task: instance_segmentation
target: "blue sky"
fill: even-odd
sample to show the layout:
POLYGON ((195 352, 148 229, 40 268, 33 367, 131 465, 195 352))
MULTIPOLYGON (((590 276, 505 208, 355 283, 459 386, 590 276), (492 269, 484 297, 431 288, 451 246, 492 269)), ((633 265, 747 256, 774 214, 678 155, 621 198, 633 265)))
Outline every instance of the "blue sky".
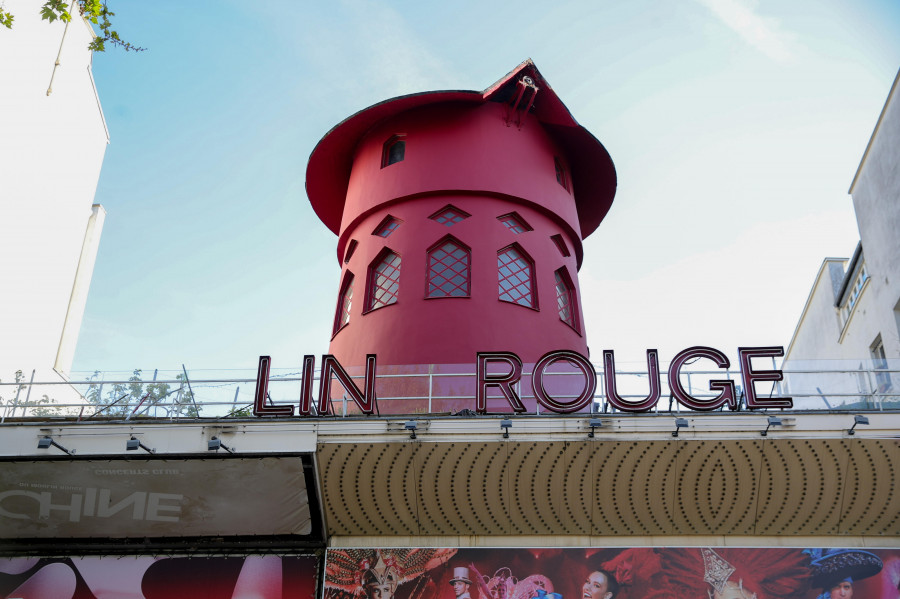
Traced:
POLYGON ((616 164, 620 186, 609 216, 587 242, 580 276, 588 341, 593 350, 615 348, 618 361, 642 360, 644 348, 659 347, 663 361, 688 345, 708 344, 732 354, 738 345, 787 345, 822 258, 851 255, 858 237, 847 190, 900 63, 900 3, 888 0, 859 2, 740 0, 444 3, 406 2, 122 2, 111 3, 121 35, 149 50, 138 55, 111 50, 95 56, 93 70, 111 137, 95 198, 108 212, 73 370, 254 368, 259 354, 272 355, 275 366, 298 366, 303 354, 327 351, 340 269, 335 256, 336 238, 313 214, 304 191, 306 161, 315 144, 334 124, 368 105, 397 95, 435 89, 483 89, 530 56, 578 121, 603 142, 616 164))

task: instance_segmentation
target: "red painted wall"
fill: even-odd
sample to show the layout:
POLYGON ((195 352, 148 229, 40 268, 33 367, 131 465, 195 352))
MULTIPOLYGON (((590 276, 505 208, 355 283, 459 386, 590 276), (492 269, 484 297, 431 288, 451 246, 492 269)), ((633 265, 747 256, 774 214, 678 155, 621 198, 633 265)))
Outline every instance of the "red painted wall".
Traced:
POLYGON ((349 323, 333 336, 330 351, 345 365, 361 365, 366 353, 377 353, 379 365, 424 364, 474 364, 476 351, 510 350, 515 352, 526 362, 533 362, 550 350, 569 349, 587 354, 577 288, 577 263, 582 248, 573 194, 557 182, 554 158, 569 162, 536 119, 528 114, 521 127, 505 124, 506 105, 490 102, 481 105, 437 104, 402 113, 375 126, 359 141, 352 166, 338 247, 345 279, 348 269, 355 277, 349 323), (427 250, 449 233, 471 249, 471 293, 469 298, 426 298, 427 250), (534 260, 538 310, 499 300, 497 252, 515 242, 534 260), (398 301, 364 314, 368 267, 385 247, 401 256, 398 301), (564 265, 576 286, 578 332, 559 318, 554 272, 564 265), (405 160, 382 168, 383 142, 401 133, 406 141, 405 160), (448 228, 428 218, 449 203, 472 216, 448 228), (496 217, 515 211, 534 229, 517 235, 505 227, 496 217), (372 234, 388 214, 403 222, 387 239, 372 234), (561 233, 571 256, 564 257, 550 237, 561 233), (342 258, 351 239, 358 244, 348 264, 342 258))
POLYGON ((482 104, 443 104, 428 106, 403 113, 381 123, 368 132, 358 144, 349 181, 341 228, 341 247, 346 241, 348 231, 365 214, 386 202, 416 194, 453 191, 464 191, 513 196, 518 202, 542 208, 559 221, 576 241, 577 254, 581 255, 580 229, 573 194, 557 183, 554 162, 555 155, 567 164, 566 156, 552 141, 535 117, 527 114, 521 128, 513 124, 507 126, 505 117, 508 107, 504 104, 490 102, 482 104), (406 143, 405 161, 381 168, 383 142, 397 134, 404 134, 406 143))

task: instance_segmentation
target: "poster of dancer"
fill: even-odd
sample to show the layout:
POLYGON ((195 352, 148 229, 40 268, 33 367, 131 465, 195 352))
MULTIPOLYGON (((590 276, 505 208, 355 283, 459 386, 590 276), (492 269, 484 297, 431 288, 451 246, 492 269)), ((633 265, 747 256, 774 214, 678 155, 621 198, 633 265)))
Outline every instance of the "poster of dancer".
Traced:
POLYGON ((323 599, 900 599, 900 549, 738 548, 693 547, 689 548, 503 548, 331 549, 327 551, 323 599))

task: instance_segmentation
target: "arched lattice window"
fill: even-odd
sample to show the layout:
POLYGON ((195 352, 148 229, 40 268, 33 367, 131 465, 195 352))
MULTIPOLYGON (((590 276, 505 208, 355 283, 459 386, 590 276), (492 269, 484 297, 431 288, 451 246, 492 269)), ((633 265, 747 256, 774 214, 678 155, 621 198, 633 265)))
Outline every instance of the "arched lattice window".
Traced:
POLYGON ((427 287, 426 298, 451 297, 470 297, 470 250, 455 239, 448 236, 439 242, 428 251, 427 262, 427 287))
POLYGON ((405 160, 405 141, 402 135, 394 135, 385 142, 383 147, 382 164, 382 168, 401 161, 405 160))
POLYGON ((347 271, 344 278, 339 296, 338 303, 333 330, 333 334, 337 332, 349 323, 353 292, 353 285, 354 275, 349 271, 347 271))
POLYGON ((498 267, 499 299, 505 301, 532 308, 537 309, 537 300, 534 282, 534 263, 520 247, 514 244, 498 252, 498 267))
POLYGON ((575 289, 570 276, 564 267, 554 272, 557 304, 560 319, 567 324, 577 332, 579 331, 577 313, 578 313, 575 289))
POLYGON ((398 297, 401 256, 385 248, 369 267, 368 278, 368 284, 366 298, 366 312, 395 303, 398 297))

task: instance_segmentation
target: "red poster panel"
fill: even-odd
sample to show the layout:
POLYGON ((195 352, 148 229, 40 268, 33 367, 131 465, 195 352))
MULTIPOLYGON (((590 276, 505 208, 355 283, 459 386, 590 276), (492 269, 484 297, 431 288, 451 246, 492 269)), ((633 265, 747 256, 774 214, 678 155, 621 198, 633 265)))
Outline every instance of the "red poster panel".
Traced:
POLYGON ((688 548, 642 548, 422 549, 333 549, 327 550, 323 599, 854 599, 900 599, 900 549, 861 549, 692 547, 688 548))
POLYGON ((234 557, 162 557, 140 556, 61 558, 26 558, 0 559, 0 597, 11 599, 240 599, 315 599, 318 559, 314 556, 287 556, 267 555, 234 557))

